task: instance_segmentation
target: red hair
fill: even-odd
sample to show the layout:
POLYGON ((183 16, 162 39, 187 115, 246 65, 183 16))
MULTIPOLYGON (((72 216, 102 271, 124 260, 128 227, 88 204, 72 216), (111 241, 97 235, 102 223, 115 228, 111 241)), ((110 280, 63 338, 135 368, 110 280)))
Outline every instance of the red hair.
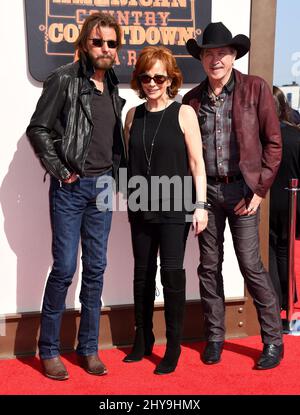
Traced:
POLYGON ((140 75, 151 69, 155 63, 159 60, 163 63, 166 69, 168 76, 171 80, 171 84, 169 88, 168 86, 167 92, 170 98, 174 98, 177 94, 179 89, 182 84, 183 79, 182 74, 172 53, 168 48, 161 46, 148 46, 143 48, 138 57, 132 76, 131 83, 130 82, 131 88, 137 92, 140 98, 145 98, 146 96, 143 90, 142 85, 139 79, 139 75, 140 75))

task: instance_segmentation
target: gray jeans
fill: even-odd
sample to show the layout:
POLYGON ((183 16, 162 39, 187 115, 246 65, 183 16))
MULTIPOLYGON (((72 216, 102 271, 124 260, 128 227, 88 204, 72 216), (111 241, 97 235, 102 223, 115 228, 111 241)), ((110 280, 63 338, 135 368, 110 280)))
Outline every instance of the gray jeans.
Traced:
POLYGON ((225 184, 212 182, 208 178, 207 193, 208 202, 212 205, 208 214, 208 227, 199 235, 200 261, 198 272, 200 283, 200 291, 204 312, 208 341, 223 341, 225 336, 225 307, 222 269, 224 233, 226 218, 228 219, 235 251, 241 272, 244 278, 247 287, 254 301, 261 327, 262 340, 264 344, 273 344, 278 345, 282 344, 282 327, 278 302, 269 274, 264 268, 261 259, 260 253, 258 228, 259 224, 259 210, 255 215, 247 216, 239 216, 234 213, 234 208, 241 199, 249 195, 249 189, 243 180, 225 184))

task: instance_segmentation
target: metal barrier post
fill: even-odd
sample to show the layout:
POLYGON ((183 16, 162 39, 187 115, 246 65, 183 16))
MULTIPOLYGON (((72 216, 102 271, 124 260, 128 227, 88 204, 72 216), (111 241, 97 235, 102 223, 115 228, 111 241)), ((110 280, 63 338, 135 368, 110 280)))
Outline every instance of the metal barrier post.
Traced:
POLYGON ((289 334, 300 335, 300 323, 297 319, 300 315, 296 316, 294 312, 294 308, 295 288, 296 284, 295 273, 294 259, 295 245, 296 221, 297 199, 297 193, 300 189, 298 187, 298 179, 293 178, 289 180, 289 186, 287 190, 289 191, 289 238, 288 261, 288 290, 287 313, 287 320, 289 327, 289 334))

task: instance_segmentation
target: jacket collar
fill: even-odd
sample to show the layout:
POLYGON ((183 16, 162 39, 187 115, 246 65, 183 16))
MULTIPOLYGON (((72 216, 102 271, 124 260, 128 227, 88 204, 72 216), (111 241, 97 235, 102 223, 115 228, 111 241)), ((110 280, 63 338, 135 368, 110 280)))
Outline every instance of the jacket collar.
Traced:
POLYGON ((235 83, 240 84, 242 82, 242 78, 243 74, 239 71, 235 69, 233 69, 234 79, 235 83))

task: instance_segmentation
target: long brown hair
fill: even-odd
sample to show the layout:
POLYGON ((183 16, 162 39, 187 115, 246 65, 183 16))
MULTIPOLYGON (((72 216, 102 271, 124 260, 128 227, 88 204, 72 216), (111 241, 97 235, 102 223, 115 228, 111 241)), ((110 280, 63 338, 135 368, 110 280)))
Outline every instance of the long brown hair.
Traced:
POLYGON ((75 50, 78 55, 79 59, 86 60, 86 54, 85 50, 88 38, 91 32, 96 25, 101 33, 101 27, 110 27, 115 29, 117 40, 118 45, 117 50, 121 49, 122 43, 121 44, 122 37, 122 33, 120 25, 117 22, 114 17, 107 13, 99 12, 95 12, 86 18, 83 25, 79 35, 75 43, 75 50))
POLYGON ((279 87, 273 86, 273 96, 278 117, 280 121, 295 125, 293 121, 292 110, 283 92, 279 87))

